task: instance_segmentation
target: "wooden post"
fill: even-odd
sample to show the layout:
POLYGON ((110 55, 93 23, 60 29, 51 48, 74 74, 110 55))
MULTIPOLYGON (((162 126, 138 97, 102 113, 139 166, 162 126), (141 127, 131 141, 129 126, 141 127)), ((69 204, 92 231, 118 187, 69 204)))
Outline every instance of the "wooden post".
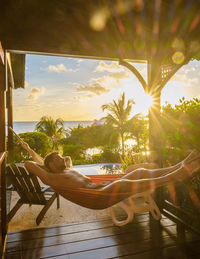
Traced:
MULTIPOLYGON (((150 107, 149 112, 149 145, 153 161, 159 165, 159 167, 163 167, 162 150, 161 127, 160 124, 160 114, 161 106, 160 102, 161 94, 161 90, 153 90, 157 88, 156 87, 153 83, 153 78, 152 80, 153 74, 151 70, 152 70, 152 59, 148 64, 147 68, 148 84, 148 89, 151 89, 150 95, 151 94, 154 100, 154 103, 152 107, 150 107)), ((164 196, 163 189, 162 187, 156 189, 155 194, 156 203, 158 204, 160 210, 162 210, 163 206, 163 202, 164 196)))
POLYGON ((150 149, 152 153, 154 159, 157 164, 161 167, 163 166, 162 159, 162 149, 161 136, 160 116, 160 111, 161 107, 160 106, 160 102, 161 92, 159 91, 153 96, 154 100, 154 104, 149 110, 149 143, 150 149))
MULTIPOLYGON (((5 94, 7 79, 7 68, 6 70, 7 64, 6 55, 5 55, 0 42, 0 152, 1 154, 5 154, 6 148, 6 140, 5 119, 5 94)), ((3 248, 5 244, 5 239, 7 231, 7 226, 6 213, 7 215, 6 206, 6 186, 5 165, 5 155, 1 155, 3 156, 2 162, 1 160, 0 177, 0 185, 1 189, 0 190, 1 198, 0 203, 1 215, 1 227, 0 225, 1 231, 1 245, 0 243, 1 249, 1 256, 3 256, 3 248)))
MULTIPOLYGON (((7 113, 7 119, 8 127, 14 128, 13 127, 13 108, 12 91, 12 87, 10 84, 8 87, 6 99, 7 113)), ((11 161, 12 161, 13 147, 13 134, 9 129, 8 132, 8 145, 7 147, 9 152, 8 156, 8 160, 11 161)))
MULTIPOLYGON (((155 71, 157 67, 157 71, 159 68, 152 63, 152 59, 151 58, 148 62, 147 69, 147 86, 148 92, 153 98, 154 102, 152 106, 149 110, 149 145, 153 160, 161 167, 163 166, 162 159, 162 150, 160 134, 161 129, 160 122, 160 114, 161 106, 160 102, 161 94, 161 90, 157 86, 159 83, 154 77, 155 77, 155 71)), ((160 76, 160 78, 160 84, 162 79, 160 76)))

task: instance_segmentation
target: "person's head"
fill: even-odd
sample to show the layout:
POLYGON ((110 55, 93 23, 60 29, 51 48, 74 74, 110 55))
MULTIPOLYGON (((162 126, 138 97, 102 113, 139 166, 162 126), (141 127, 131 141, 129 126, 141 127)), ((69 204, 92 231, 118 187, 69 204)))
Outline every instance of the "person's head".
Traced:
POLYGON ((47 169, 54 173, 61 173, 66 167, 65 159, 61 156, 60 155, 58 151, 55 151, 47 155, 46 156, 44 160, 44 164, 47 169))

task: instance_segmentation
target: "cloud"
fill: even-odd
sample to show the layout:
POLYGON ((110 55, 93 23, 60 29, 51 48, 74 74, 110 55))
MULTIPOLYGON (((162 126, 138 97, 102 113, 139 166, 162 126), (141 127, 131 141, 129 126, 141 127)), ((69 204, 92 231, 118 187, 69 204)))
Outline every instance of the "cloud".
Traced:
POLYGON ((90 93, 90 97, 92 97, 91 93, 92 93, 99 96, 100 95, 104 93, 106 93, 110 91, 111 90, 107 89, 97 82, 89 85, 81 85, 78 87, 76 89, 77 92, 88 92, 90 93))
POLYGON ((121 71, 119 72, 111 73, 107 75, 100 77, 96 78, 92 78, 88 84, 84 85, 76 84, 74 82, 74 85, 76 85, 76 92, 81 93, 85 93, 87 94, 74 98, 74 100, 76 100, 84 97, 91 98, 95 96, 99 96, 106 93, 110 92, 112 88, 120 88, 121 86, 121 79, 127 78, 131 75, 126 71, 121 71))
POLYGON ((194 67, 186 67, 188 68, 183 68, 174 75, 171 80, 174 80, 183 83, 185 87, 191 87, 199 84, 200 82, 200 78, 198 76, 198 72, 196 68, 194 67))
POLYGON ((121 72, 112 73, 107 76, 112 77, 116 79, 116 80, 120 80, 125 78, 129 78, 130 76, 129 72, 125 71, 119 71, 121 72))
POLYGON ((28 97, 26 98, 29 100, 34 100, 38 99, 39 96, 43 94, 44 94, 44 93, 46 89, 44 88, 39 89, 41 88, 32 88, 29 93, 28 97))
POLYGON ((121 87, 121 80, 127 78, 131 77, 130 76, 130 74, 126 71, 119 71, 121 72, 111 73, 102 77, 97 78, 93 79, 92 80, 92 81, 97 82, 102 85, 106 88, 110 89, 113 88, 117 88, 121 87))
POLYGON ((55 65, 57 66, 53 65, 49 65, 47 70, 51 72, 61 73, 62 72, 76 72, 77 70, 70 69, 66 68, 66 67, 65 65, 61 63, 62 64, 55 65))
POLYGON ((119 62, 113 61, 109 64, 105 63, 104 61, 100 61, 97 67, 95 68, 94 72, 106 72, 104 71, 111 72, 115 72, 123 69, 122 68, 118 63, 119 62))

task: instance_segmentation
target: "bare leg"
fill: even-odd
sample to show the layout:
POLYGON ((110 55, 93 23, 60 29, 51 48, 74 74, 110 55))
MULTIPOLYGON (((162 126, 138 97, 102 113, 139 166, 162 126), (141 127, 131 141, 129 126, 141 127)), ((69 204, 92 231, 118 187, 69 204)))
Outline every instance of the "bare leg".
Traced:
POLYGON ((200 169, 200 155, 198 158, 194 158, 194 160, 190 159, 189 163, 187 160, 180 163, 178 168, 174 171, 167 174, 166 175, 154 178, 144 179, 135 180, 123 179, 116 181, 108 185, 101 189, 102 192, 115 193, 121 193, 130 192, 133 194, 135 194, 139 192, 149 191, 153 191, 155 188, 169 184, 176 181, 183 181, 189 178, 199 169, 200 169))
MULTIPOLYGON (((176 165, 165 168, 160 168, 152 169, 151 165, 152 166, 155 164, 150 164, 150 167, 151 169, 147 169, 146 165, 149 165, 147 164, 139 164, 145 167, 143 168, 138 168, 126 174, 125 176, 121 177, 121 179, 128 179, 132 180, 143 179, 154 178, 158 177, 163 176, 179 168, 183 161, 184 162, 186 163, 193 159, 199 156, 199 152, 195 150, 194 150, 182 161, 177 164, 176 165)), ((126 171, 125 169, 125 173, 129 171, 131 167, 131 166, 127 168, 128 170, 126 171)), ((137 166, 138 165, 133 165, 132 168, 135 166, 137 166)))

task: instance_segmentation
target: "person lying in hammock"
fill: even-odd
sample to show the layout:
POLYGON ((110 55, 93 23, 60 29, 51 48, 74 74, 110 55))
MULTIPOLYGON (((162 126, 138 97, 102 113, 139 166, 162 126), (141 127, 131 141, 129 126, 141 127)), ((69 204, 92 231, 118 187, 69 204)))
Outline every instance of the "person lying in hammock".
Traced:
POLYGON ((148 190, 152 190, 158 187, 178 181, 183 181, 186 179, 191 177, 200 167, 200 152, 194 150, 181 162, 173 166, 165 168, 149 169, 139 168, 126 174, 122 177, 104 186, 93 183, 90 178, 73 169, 70 157, 63 158, 58 152, 53 152, 45 157, 44 163, 46 170, 40 166, 36 163, 31 161, 26 161, 24 164, 27 170, 37 176, 46 184, 56 188, 57 189, 75 189, 80 188, 95 189, 99 189, 99 191, 107 193, 116 191, 121 192, 130 191, 134 193, 143 192, 148 190))

